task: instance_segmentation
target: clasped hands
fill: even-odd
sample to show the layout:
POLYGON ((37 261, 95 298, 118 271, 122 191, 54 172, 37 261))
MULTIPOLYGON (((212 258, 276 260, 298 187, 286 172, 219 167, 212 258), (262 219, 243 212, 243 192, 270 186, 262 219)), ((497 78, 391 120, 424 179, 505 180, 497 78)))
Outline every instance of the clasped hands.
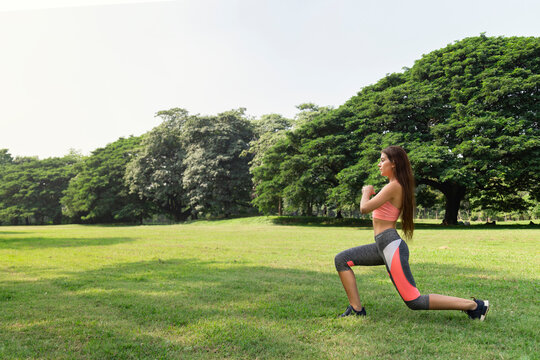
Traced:
POLYGON ((362 194, 368 196, 374 195, 375 193, 374 187, 371 185, 364 185, 362 189, 362 194))

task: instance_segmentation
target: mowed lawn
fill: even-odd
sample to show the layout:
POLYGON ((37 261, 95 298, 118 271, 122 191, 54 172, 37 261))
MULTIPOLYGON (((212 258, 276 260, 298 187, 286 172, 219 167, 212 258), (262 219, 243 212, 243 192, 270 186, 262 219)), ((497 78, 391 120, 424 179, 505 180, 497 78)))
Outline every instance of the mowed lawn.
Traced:
POLYGON ((335 318, 349 305, 333 265, 334 255, 345 248, 373 242, 373 231, 367 228, 274 225, 267 217, 179 225, 122 227, 67 225, 61 226, 0 227, 0 359, 507 359, 539 359, 539 254, 540 228, 421 228, 416 231, 414 241, 410 243, 412 271, 421 294, 438 293, 468 298, 473 296, 490 300, 492 307, 485 322, 470 321, 464 313, 456 311, 411 311, 403 303, 390 281, 384 267, 355 267, 361 298, 368 314, 366 318, 335 318))

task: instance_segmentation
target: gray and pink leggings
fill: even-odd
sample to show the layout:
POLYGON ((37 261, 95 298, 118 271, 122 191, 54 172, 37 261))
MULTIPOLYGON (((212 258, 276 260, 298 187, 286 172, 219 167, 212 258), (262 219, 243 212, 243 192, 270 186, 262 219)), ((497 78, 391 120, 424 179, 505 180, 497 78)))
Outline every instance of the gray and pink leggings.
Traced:
POLYGON ((421 295, 417 288, 408 263, 409 255, 408 245, 401 238, 395 229, 388 229, 375 236, 375 243, 356 247, 340 252, 335 258, 335 265, 338 272, 351 270, 351 266, 366 266, 385 265, 392 281, 401 297, 409 308, 413 310, 425 310, 429 309, 429 295, 421 295))

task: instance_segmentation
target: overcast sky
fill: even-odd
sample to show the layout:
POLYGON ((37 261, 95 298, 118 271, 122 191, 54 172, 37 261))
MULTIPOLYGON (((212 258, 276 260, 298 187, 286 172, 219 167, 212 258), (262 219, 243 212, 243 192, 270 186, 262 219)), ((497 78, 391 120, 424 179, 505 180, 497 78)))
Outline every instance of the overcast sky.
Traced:
POLYGON ((410 67, 423 55, 459 40, 485 32, 487 36, 540 36, 540 1, 526 0, 385 1, 343 0, 182 0, 172 1, 86 0, 0 0, 0 148, 9 148, 11 155, 48 157, 65 155, 73 148, 86 154, 121 137, 140 135, 159 124, 155 112, 179 106, 194 114, 214 114, 243 106, 252 117, 275 112, 292 118, 296 113, 296 105, 306 102, 337 107, 353 96, 363 87, 376 82, 387 74, 410 67))

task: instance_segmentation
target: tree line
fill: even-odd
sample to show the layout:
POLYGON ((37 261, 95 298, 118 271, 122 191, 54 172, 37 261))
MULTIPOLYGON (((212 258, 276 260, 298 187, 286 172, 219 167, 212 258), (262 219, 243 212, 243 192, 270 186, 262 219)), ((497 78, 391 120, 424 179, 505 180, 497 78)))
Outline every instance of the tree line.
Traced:
POLYGON ((375 84, 364 88, 339 108, 322 107, 312 104, 302 104, 293 120, 274 113, 253 120, 241 108, 214 115, 192 115, 180 107, 158 112, 161 124, 139 137, 121 138, 85 157, 73 152, 61 158, 12 157, 6 149, 0 151, 0 222, 6 224, 55 223, 70 222, 81 223, 138 222, 157 214, 179 221, 198 218, 225 217, 258 213, 269 214, 333 214, 338 217, 358 207, 362 186, 367 183, 381 187, 383 182, 375 168, 381 149, 389 145, 401 145, 409 153, 417 184, 417 203, 424 208, 443 202, 445 210, 444 222, 455 225, 459 209, 466 203, 469 208, 494 212, 525 211, 537 207, 540 196, 540 137, 538 112, 540 105, 540 37, 487 37, 482 35, 459 41, 425 55, 401 73, 389 74, 375 84))

